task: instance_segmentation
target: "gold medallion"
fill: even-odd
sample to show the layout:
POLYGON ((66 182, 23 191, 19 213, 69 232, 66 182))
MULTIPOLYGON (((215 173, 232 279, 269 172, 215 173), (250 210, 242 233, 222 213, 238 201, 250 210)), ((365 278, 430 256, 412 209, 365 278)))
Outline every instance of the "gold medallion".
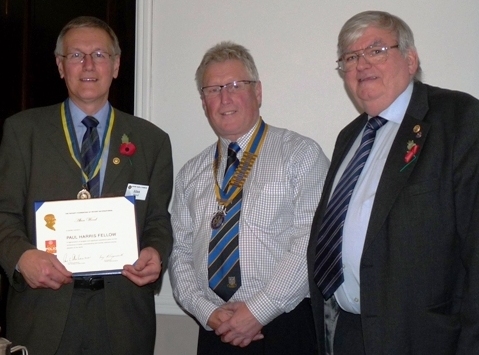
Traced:
POLYGON ((91 197, 91 193, 90 195, 89 191, 84 188, 82 190, 78 192, 77 197, 77 199, 90 199, 91 197))

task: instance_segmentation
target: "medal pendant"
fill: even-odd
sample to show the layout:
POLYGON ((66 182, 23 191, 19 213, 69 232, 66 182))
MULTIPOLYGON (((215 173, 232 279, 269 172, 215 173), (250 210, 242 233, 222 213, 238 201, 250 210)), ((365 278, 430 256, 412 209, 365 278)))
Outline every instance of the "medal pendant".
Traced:
POLYGON ((225 218, 225 214, 223 210, 216 212, 211 221, 211 228, 213 229, 217 229, 221 227, 224 222, 225 218))
POLYGON ((84 188, 82 190, 78 192, 77 197, 77 199, 90 199, 91 197, 91 193, 90 195, 89 191, 84 188))

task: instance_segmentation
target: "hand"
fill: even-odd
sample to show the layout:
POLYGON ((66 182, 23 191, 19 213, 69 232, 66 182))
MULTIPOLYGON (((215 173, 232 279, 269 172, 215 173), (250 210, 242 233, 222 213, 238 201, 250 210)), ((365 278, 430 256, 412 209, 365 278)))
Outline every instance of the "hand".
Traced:
POLYGON ((49 288, 57 290, 63 285, 73 282, 72 275, 58 259, 55 255, 35 249, 31 249, 24 252, 21 256, 17 264, 17 267, 25 280, 31 288, 49 288))
POLYGON ((220 307, 219 307, 212 313, 207 322, 208 326, 215 330, 224 322, 230 319, 233 314, 233 311, 225 309, 226 308, 220 307))
POLYGON ((125 265, 121 274, 126 277, 137 285, 139 286, 143 286, 147 284, 155 282, 159 278, 161 271, 162 267, 161 262, 161 258, 157 250, 151 247, 146 247, 140 251, 139 259, 132 265, 125 265))
POLYGON ((236 302, 232 303, 228 303, 223 306, 224 309, 234 312, 230 319, 222 323, 216 330, 216 334, 220 336, 222 341, 236 346, 245 347, 253 341, 259 340, 264 338, 264 336, 261 332, 262 327, 263 327, 251 313, 244 302, 236 302))

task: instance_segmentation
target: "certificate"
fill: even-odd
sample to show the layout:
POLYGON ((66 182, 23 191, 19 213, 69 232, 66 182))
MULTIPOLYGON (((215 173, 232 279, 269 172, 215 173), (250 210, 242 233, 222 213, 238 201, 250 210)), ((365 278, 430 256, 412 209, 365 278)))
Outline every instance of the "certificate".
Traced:
POLYGON ((37 249, 56 255, 59 261, 75 276, 120 274, 125 264, 133 264, 138 258, 138 243, 134 205, 135 201, 135 196, 122 196, 120 197, 100 198, 80 200, 70 200, 39 202, 35 202, 36 242, 37 249))

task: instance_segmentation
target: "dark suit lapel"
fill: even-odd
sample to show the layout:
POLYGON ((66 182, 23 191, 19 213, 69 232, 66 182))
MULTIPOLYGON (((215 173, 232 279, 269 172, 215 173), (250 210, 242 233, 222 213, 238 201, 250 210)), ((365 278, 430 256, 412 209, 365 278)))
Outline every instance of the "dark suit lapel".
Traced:
POLYGON ((332 184, 337 173, 337 172, 358 136, 360 134, 367 122, 368 117, 366 114, 362 114, 353 121, 351 123, 341 134, 338 138, 336 145, 336 150, 333 155, 331 168, 333 180, 331 183, 332 184))
MULTIPOLYGON (((361 132, 367 122, 367 114, 362 114, 353 121, 341 132, 338 138, 331 162, 330 171, 330 175, 329 188, 331 189, 332 185, 337 174, 337 172, 346 156, 350 150, 357 137, 361 132)), ((329 195, 328 198, 329 201, 329 195)))
MULTIPOLYGON (((120 146, 122 142, 122 137, 124 133, 136 144, 140 143, 133 140, 131 129, 124 114, 114 109, 115 115, 115 119, 110 140, 108 159, 105 172, 105 176, 102 189, 102 196, 107 196, 111 193, 117 191, 112 191, 112 186, 119 177, 122 172, 129 171, 123 174, 126 176, 130 176, 129 170, 132 170, 132 165, 131 158, 125 156, 120 153, 120 146)), ((127 186, 128 181, 125 181, 125 191, 127 186)))
MULTIPOLYGON (((80 167, 76 163, 70 153, 70 151, 64 131, 61 116, 61 104, 47 108, 54 110, 49 114, 45 114, 44 117, 39 117, 39 120, 42 120, 42 124, 38 125, 38 129, 45 129, 44 137, 49 140, 53 148, 75 174, 78 174, 79 180, 81 180, 80 167)), ((73 139, 77 139, 74 135, 73 139)))
POLYGON ((422 120, 428 110, 427 95, 425 86, 416 82, 411 100, 404 118, 398 131, 385 164, 383 172, 377 189, 376 196, 372 210, 364 247, 364 252, 378 234, 386 219, 395 201, 403 189, 421 157, 421 152, 426 140, 430 125, 422 120), (408 164, 404 160, 408 149, 407 145, 410 140, 420 146, 416 159, 408 164))
MULTIPOLYGON (((313 220, 312 229, 315 233, 314 241, 315 241, 319 232, 323 217, 332 192, 332 188, 337 172, 343 161, 357 137, 361 132, 367 121, 367 114, 362 114, 341 131, 337 139, 335 147, 323 190, 321 200, 313 220)), ((314 249, 315 247, 315 242, 314 243, 314 249)))

